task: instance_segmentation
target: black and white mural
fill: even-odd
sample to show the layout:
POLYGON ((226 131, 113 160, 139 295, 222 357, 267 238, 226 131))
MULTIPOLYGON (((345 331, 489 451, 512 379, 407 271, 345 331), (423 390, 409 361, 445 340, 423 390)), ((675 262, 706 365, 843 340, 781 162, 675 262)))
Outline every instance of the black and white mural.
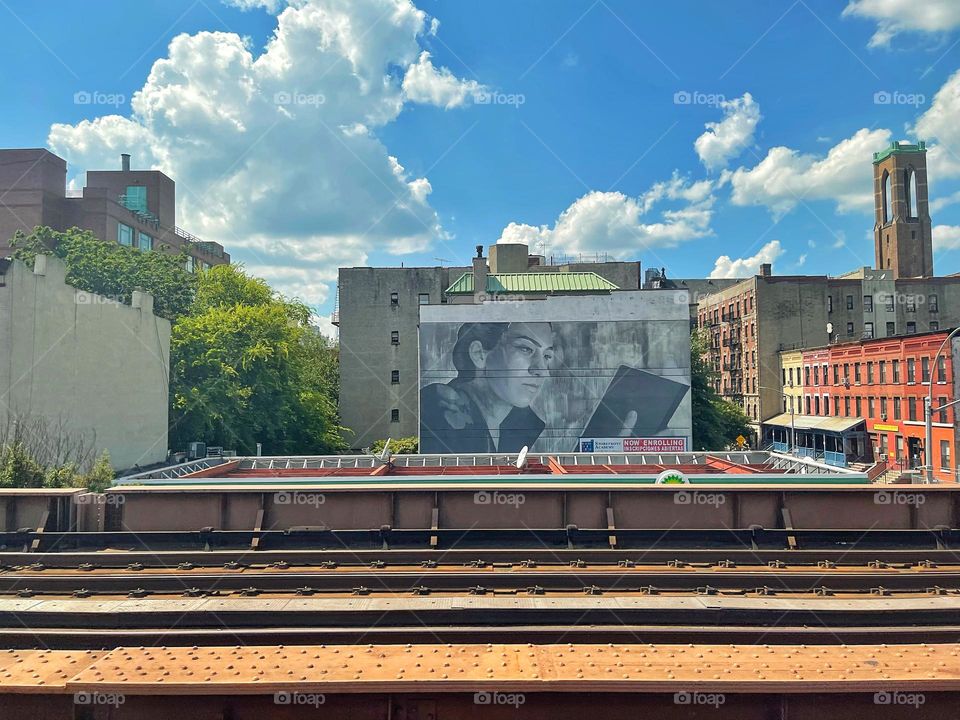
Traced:
POLYGON ((517 452, 525 445, 535 452, 563 452, 684 451, 689 447, 691 430, 689 321, 687 305, 667 291, 635 291, 601 295, 421 308, 420 341, 420 445, 422 453, 517 452))

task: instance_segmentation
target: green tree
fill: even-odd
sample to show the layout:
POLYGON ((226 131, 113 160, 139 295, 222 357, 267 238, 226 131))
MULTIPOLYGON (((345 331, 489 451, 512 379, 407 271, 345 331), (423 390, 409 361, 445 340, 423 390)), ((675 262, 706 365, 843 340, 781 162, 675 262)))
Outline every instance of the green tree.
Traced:
POLYGON ((310 312, 302 303, 287 300, 274 292, 261 280, 249 277, 238 267, 222 265, 200 274, 192 311, 174 324, 171 343, 171 394, 172 444, 181 448, 194 439, 251 453, 259 441, 267 453, 323 453, 343 448, 336 408, 336 367, 332 345, 309 324, 310 312))
POLYGON ((63 260, 67 268, 67 282, 78 289, 110 297, 129 304, 134 290, 141 290, 153 294, 155 314, 173 320, 187 312, 193 299, 197 276, 185 270, 186 253, 147 252, 113 243, 103 242, 88 231, 75 228, 60 233, 42 225, 28 235, 18 230, 11 242, 16 258, 32 264, 36 254, 52 254, 63 260))
MULTIPOLYGON (((409 437, 393 438, 390 442, 390 452, 393 454, 415 454, 419 452, 419 440, 417 436, 411 436, 409 437)), ((382 452, 386 439, 381 439, 374 442, 371 448, 371 453, 378 454, 382 452)))
POLYGON ((739 434, 749 438, 749 420, 740 407, 725 400, 716 393, 713 386, 715 374, 707 359, 709 351, 709 337, 704 331, 694 330, 691 335, 691 358, 693 433, 693 445, 695 450, 720 450, 732 445, 739 434))

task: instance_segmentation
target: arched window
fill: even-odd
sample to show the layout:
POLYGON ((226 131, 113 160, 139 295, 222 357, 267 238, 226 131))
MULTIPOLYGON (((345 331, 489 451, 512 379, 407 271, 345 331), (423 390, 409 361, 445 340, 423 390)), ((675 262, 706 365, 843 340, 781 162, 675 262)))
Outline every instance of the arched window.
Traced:
POLYGON ((906 201, 906 217, 910 218, 914 218, 918 216, 916 175, 915 170, 911 167, 904 170, 904 189, 906 201))
POLYGON ((883 199, 882 214, 882 220, 884 224, 890 222, 892 205, 890 174, 885 170, 882 177, 882 195, 883 199))

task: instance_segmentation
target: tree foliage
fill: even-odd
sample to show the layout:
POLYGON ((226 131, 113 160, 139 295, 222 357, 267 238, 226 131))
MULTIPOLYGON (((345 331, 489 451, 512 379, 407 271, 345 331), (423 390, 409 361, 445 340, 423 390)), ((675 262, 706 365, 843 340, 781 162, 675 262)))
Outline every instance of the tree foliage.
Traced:
MULTIPOLYGON (((393 454, 415 454, 419 452, 419 438, 416 436, 396 438, 390 439, 390 452, 393 454)), ((386 439, 375 440, 369 452, 375 454, 380 454, 385 446, 386 439)))
POLYGON ((750 436, 749 420, 740 407, 725 400, 716 393, 713 386, 715 375, 707 360, 709 348, 709 339, 706 333, 696 330, 691 334, 692 405, 693 419, 693 444, 695 450, 720 450, 734 444, 737 436, 742 434, 746 437, 750 436))
POLYGON ((78 289, 102 295, 129 304, 134 290, 141 290, 154 295, 154 313, 171 321, 187 312, 193 299, 196 277, 185 269, 186 254, 174 254, 163 252, 145 252, 138 249, 101 241, 89 231, 73 228, 61 233, 46 227, 38 227, 28 235, 18 230, 11 242, 15 258, 32 264, 36 253, 52 254, 62 259, 67 267, 67 282, 78 289))
POLYGON ((251 454, 259 441, 266 453, 329 452, 343 447, 337 413, 336 353, 330 342, 309 325, 310 312, 303 304, 278 296, 262 280, 248 277, 237 267, 222 265, 200 274, 192 311, 175 323, 171 342, 172 370, 172 435, 175 446, 184 447, 189 441, 200 439, 251 454))

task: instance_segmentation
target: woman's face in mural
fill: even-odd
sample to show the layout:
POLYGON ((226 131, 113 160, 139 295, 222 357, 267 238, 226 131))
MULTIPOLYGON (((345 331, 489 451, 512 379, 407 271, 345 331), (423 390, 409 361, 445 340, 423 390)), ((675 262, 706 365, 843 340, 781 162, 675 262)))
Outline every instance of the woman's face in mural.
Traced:
POLYGON ((549 373, 550 364, 554 356, 554 341, 550 323, 511 323, 496 346, 485 354, 480 373, 494 394, 503 401, 516 407, 527 407, 539 393, 549 373))

